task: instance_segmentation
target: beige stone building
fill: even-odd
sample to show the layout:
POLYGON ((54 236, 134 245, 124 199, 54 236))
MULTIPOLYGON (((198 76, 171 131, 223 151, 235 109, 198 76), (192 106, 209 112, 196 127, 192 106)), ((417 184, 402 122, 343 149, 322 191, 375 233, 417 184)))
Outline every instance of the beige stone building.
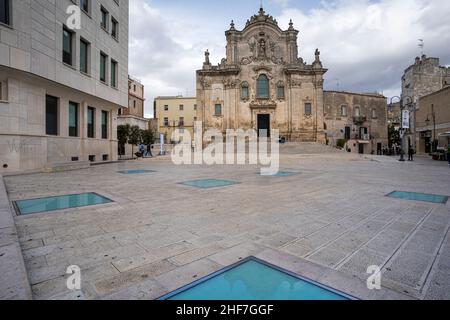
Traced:
POLYGON ((382 149, 388 145, 387 103, 387 98, 379 94, 365 94, 346 92, 324 91, 324 116, 326 137, 329 144, 335 147, 338 145, 338 141, 345 141, 346 145, 345 148, 353 152, 363 154, 382 154, 382 149))
MULTIPOLYGON (((440 59, 424 55, 421 57, 416 57, 414 64, 410 66, 406 69, 402 78, 402 93, 403 101, 405 105, 409 102, 407 97, 411 98, 417 112, 421 109, 420 98, 440 90, 445 87, 450 85, 450 68, 445 67, 440 65, 440 59)), ((405 151, 409 144, 414 146, 418 138, 416 132, 416 122, 420 121, 417 117, 417 113, 412 111, 410 125, 411 127, 405 138, 405 151)))
POLYGON ((233 22, 226 32, 226 58, 222 59, 219 65, 212 65, 208 50, 205 54, 205 61, 202 69, 197 71, 197 91, 198 119, 203 122, 204 130, 214 128, 224 132, 228 129, 251 129, 262 130, 279 129, 280 135, 291 141, 310 141, 325 142, 323 114, 323 77, 327 70, 323 68, 320 58, 320 53, 317 49, 312 64, 308 64, 298 55, 299 51, 297 43, 299 31, 290 23, 287 30, 282 30, 275 19, 261 10, 248 20, 243 30, 237 30, 233 22))
POLYGON ((447 149, 450 142, 449 138, 450 136, 450 87, 445 88, 420 98, 420 108, 417 112, 416 121, 417 119, 417 153, 432 153, 432 144, 435 139, 438 142, 437 147, 447 149))
MULTIPOLYGON (((124 125, 137 126, 143 130, 149 130, 149 125, 150 119, 145 118, 145 89, 143 84, 139 81, 129 76, 128 79, 128 106, 125 108, 120 108, 118 111, 118 116, 117 125, 124 125)), ((125 152, 124 156, 130 157, 133 149, 130 145, 126 145, 124 150, 119 150, 119 154, 125 152)))
POLYGON ((154 103, 154 115, 158 122, 159 133, 165 135, 166 142, 170 142, 173 132, 177 129, 188 130, 193 138, 194 122, 197 121, 197 99, 194 97, 172 96, 167 96, 165 97, 156 97, 154 103))
POLYGON ((128 82, 128 106, 118 110, 118 125, 123 125, 128 124, 131 126, 137 126, 144 130, 148 129, 149 125, 149 119, 145 118, 145 106, 144 89, 144 85, 137 80, 129 77, 128 82))
POLYGON ((112 1, 103 0, 17 1, 6 0, 9 9, 2 11, 0 25, 0 80, 1 86, 0 109, 0 172, 32 170, 85 161, 104 161, 117 159, 117 143, 116 130, 118 108, 127 106, 128 98, 128 0, 112 1), (75 4, 81 8, 81 28, 73 28, 67 9, 75 4))

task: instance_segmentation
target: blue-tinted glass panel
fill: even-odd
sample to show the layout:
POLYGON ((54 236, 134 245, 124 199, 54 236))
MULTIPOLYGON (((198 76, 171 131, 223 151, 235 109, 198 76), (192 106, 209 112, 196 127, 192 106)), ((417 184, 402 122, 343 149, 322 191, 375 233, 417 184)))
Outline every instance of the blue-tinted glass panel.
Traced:
POLYGON ((20 213, 20 214, 24 215, 61 210, 72 208, 82 207, 102 204, 111 203, 112 200, 94 193, 84 193, 86 194, 69 195, 59 196, 37 199, 16 201, 15 203, 20 213))
POLYGON ((170 300, 223 300, 227 301, 232 300, 349 300, 352 298, 334 290, 306 280, 252 259, 232 268, 201 280, 185 288, 180 289, 161 299, 170 300))
POLYGON ((222 187, 234 185, 239 184, 239 182, 225 180, 211 179, 204 179, 206 180, 201 180, 189 181, 181 183, 182 185, 191 186, 193 187, 205 189, 222 187))
POLYGON ((396 191, 392 193, 387 196, 390 197, 400 199, 417 201, 428 202, 434 203, 443 204, 447 203, 449 196, 430 194, 418 193, 410 192, 396 191))

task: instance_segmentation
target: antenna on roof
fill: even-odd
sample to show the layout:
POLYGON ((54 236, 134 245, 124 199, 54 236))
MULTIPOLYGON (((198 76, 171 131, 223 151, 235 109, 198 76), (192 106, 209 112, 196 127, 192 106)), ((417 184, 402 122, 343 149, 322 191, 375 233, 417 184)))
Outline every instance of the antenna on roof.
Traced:
POLYGON ((421 54, 423 57, 424 51, 424 46, 425 48, 424 39, 418 39, 419 43, 418 47, 421 49, 421 54))

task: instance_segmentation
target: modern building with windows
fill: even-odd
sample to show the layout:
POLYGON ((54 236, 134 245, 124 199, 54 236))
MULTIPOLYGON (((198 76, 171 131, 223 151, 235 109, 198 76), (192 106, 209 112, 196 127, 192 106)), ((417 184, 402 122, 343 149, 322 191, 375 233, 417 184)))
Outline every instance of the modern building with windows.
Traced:
POLYGON ((279 129, 280 135, 291 141, 325 142, 323 99, 323 77, 327 70, 322 66, 319 49, 317 50, 311 64, 307 64, 298 54, 298 32, 291 21, 286 30, 281 29, 276 20, 261 8, 259 12, 248 20, 243 30, 237 30, 233 21, 226 33, 226 56, 217 67, 210 63, 210 53, 206 50, 203 68, 197 71, 197 91, 198 119, 203 122, 204 130, 212 128, 224 132, 228 129, 246 129, 264 130, 279 129))
POLYGON ((117 137, 116 130, 118 109, 128 105, 128 0, 77 0, 43 1, 22 1, 0 0, 0 9, 0 172, 35 170, 86 161, 98 162, 117 159, 117 137), (80 19, 80 29, 72 22, 80 19), (78 6, 80 14, 79 18, 73 6, 78 6))
MULTIPOLYGON (((165 139, 169 142, 172 141, 172 134, 177 129, 184 130, 188 130, 193 138, 194 126, 194 122, 197 121, 197 99, 194 97, 172 96, 167 96, 165 97, 156 97, 154 103, 154 115, 158 123, 159 133, 165 135, 165 139)), ((216 112, 221 112, 221 110, 217 108, 216 112)))

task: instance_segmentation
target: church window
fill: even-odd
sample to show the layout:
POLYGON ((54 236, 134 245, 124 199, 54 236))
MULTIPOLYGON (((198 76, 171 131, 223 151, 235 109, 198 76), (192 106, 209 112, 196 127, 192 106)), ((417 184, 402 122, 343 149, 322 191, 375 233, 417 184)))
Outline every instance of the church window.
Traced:
POLYGON ((222 114, 222 105, 220 104, 216 104, 215 107, 215 116, 221 116, 222 114))
POLYGON ((242 100, 246 100, 249 99, 249 87, 247 82, 244 82, 241 87, 241 98, 242 100))
POLYGON ((269 80, 267 76, 263 74, 259 76, 257 82, 257 98, 262 99, 269 99, 269 80))
POLYGON ((283 84, 281 83, 280 82, 277 86, 277 95, 278 99, 284 99, 285 97, 285 88, 283 84))
POLYGON ((310 103, 305 103, 305 115, 312 115, 312 104, 310 103))

